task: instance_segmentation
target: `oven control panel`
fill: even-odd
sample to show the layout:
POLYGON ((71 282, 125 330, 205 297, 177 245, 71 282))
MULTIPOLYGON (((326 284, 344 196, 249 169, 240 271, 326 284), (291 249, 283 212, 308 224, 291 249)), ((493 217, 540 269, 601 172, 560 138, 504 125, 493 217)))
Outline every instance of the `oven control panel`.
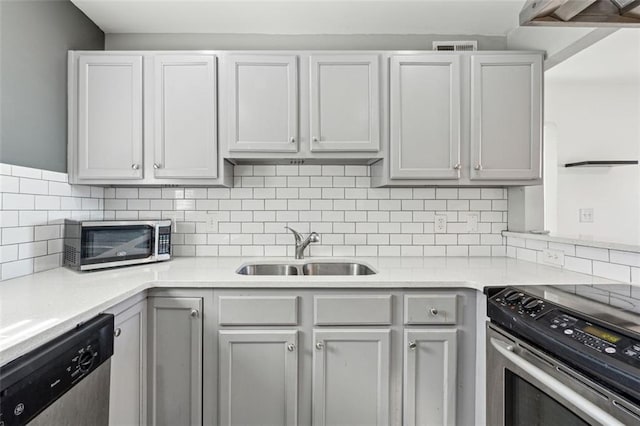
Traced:
POLYGON ((488 314, 491 319, 512 330, 524 334, 536 332, 542 335, 547 339, 551 339, 602 359, 607 360, 615 359, 634 368, 640 369, 640 339, 635 339, 614 330, 605 323, 573 311, 541 298, 528 294, 524 291, 512 288, 507 288, 490 297, 488 305, 488 314))

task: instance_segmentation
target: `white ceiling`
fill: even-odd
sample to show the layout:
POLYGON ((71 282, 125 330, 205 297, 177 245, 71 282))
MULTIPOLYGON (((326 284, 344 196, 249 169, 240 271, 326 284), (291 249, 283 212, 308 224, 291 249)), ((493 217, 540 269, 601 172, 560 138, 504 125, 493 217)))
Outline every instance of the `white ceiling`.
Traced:
POLYGON ((545 72, 545 81, 550 82, 566 82, 570 81, 575 82, 586 81, 614 83, 640 83, 640 29, 634 28, 628 28, 619 30, 593 45, 545 72))
POLYGON ((197 33, 234 34, 450 34, 505 35, 518 25, 518 16, 525 0, 290 0, 70 0, 78 7, 106 33, 197 33))

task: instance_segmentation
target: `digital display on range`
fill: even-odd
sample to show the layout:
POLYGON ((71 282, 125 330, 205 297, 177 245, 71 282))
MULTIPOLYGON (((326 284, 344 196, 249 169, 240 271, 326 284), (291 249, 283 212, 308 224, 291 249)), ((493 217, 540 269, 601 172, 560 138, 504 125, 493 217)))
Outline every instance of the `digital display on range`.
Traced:
POLYGON ((616 335, 607 332, 601 329, 597 328, 593 326, 587 326, 582 329, 583 333, 584 332, 604 340, 610 343, 614 344, 620 341, 622 338, 616 335))

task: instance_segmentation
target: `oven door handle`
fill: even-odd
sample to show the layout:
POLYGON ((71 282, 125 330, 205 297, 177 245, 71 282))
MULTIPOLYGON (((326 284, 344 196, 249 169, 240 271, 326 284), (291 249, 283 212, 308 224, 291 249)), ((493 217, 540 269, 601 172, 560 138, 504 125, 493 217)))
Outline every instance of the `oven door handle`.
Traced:
POLYGON ((555 378, 534 365, 514 352, 514 346, 492 337, 489 342, 497 352, 511 362, 532 376, 541 383, 565 399, 571 404, 588 415, 600 424, 610 426, 623 426, 625 425, 601 409, 555 378))

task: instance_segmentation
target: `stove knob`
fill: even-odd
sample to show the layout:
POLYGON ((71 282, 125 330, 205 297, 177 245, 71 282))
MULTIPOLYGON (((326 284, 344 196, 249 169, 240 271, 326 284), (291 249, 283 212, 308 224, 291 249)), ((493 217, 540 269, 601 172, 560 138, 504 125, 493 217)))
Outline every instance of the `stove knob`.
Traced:
POLYGON ((523 297, 524 295, 521 293, 517 291, 514 291, 509 293, 505 296, 505 300, 508 302, 513 302, 517 301, 523 297))
POLYGON ((534 298, 535 297, 530 297, 523 300, 522 304, 524 308, 524 309, 529 310, 535 309, 537 307, 541 304, 543 303, 542 300, 534 298))

